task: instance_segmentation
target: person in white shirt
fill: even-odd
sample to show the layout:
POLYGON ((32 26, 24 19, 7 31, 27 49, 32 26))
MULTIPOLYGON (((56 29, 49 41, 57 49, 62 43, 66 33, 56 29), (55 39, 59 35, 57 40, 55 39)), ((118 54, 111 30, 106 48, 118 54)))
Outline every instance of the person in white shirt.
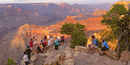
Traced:
POLYGON ((26 52, 24 52, 23 60, 25 63, 25 65, 28 65, 29 64, 29 60, 28 56, 26 52))
POLYGON ((54 39, 51 35, 50 42, 50 49, 53 50, 54 40, 54 39))
POLYGON ((49 50, 51 45, 50 42, 50 37, 48 40, 48 44, 49 50))
POLYGON ((60 44, 61 39, 60 34, 57 38, 59 42, 59 46, 60 44))

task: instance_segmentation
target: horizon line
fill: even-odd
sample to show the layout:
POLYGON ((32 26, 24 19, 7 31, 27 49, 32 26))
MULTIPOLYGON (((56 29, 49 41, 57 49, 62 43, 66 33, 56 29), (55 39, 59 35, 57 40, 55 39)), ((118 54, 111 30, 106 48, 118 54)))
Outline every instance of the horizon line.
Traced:
MULTIPOLYGON (((22 2, 14 2, 10 3, 0 3, 1 4, 36 4, 45 3, 45 4, 48 3, 46 4, 51 4, 51 2, 47 2, 49 3, 45 2, 28 2, 30 3, 22 2)), ((103 3, 85 3, 88 4, 105 4, 112 3, 112 4, 116 2, 105 2, 103 3)), ((52 2, 54 4, 62 4, 67 2, 56 3, 52 2)), ((74 4, 66 3, 70 5, 76 4, 80 4, 81 3, 72 3, 74 4)), ((83 4, 81 4, 81 5, 82 5, 83 4)))

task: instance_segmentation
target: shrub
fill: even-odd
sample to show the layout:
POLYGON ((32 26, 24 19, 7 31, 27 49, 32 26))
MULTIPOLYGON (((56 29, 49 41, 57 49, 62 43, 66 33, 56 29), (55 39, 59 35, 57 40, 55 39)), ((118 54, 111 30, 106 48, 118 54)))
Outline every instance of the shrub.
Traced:
POLYGON ((16 65, 16 63, 10 58, 8 58, 8 60, 7 65, 13 65, 11 64, 16 65))
POLYGON ((82 32, 78 30, 75 30, 73 34, 71 36, 72 40, 70 41, 71 43, 71 48, 75 48, 75 46, 86 46, 87 40, 86 36, 85 38, 85 33, 82 32))

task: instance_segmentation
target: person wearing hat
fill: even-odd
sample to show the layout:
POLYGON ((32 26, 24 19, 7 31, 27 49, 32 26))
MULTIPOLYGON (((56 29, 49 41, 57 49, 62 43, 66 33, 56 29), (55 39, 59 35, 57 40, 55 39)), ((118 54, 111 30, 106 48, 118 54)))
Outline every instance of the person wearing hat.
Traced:
POLYGON ((29 61, 31 57, 30 56, 32 51, 28 45, 26 51, 29 59, 29 61))

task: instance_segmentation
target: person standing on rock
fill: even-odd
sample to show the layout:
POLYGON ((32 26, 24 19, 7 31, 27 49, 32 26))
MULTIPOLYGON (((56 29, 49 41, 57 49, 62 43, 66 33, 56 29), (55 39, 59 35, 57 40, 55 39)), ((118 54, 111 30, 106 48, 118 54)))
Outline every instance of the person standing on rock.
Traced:
POLYGON ((44 51, 46 54, 46 49, 47 41, 45 39, 43 45, 44 51))
POLYGON ((24 52, 23 60, 25 63, 25 65, 28 65, 29 63, 29 61, 28 56, 26 52, 24 52))
POLYGON ((34 50, 36 50, 37 46, 37 40, 34 36, 33 38, 34 50))
POLYGON ((60 42, 61 41, 60 34, 57 38, 59 43, 59 47, 61 45, 60 42))
POLYGON ((109 50, 109 46, 108 46, 107 42, 102 39, 101 42, 102 43, 103 43, 101 50, 101 55, 100 53, 101 57, 103 55, 105 55, 105 51, 108 50, 109 50))
POLYGON ((48 44, 49 50, 51 45, 50 42, 50 37, 48 40, 48 44))
POLYGON ((62 34, 61 40, 61 44, 63 47, 64 43, 64 36, 62 34))
POLYGON ((32 51, 28 45, 26 51, 29 59, 29 61, 31 57, 30 56, 32 51))
POLYGON ((30 45, 30 49, 33 50, 33 39, 30 39, 30 43, 29 41, 30 45))
POLYGON ((97 48, 98 46, 98 42, 96 38, 94 37, 96 36, 92 36, 92 40, 93 39, 91 44, 89 45, 89 49, 88 53, 89 53, 91 48, 92 53, 91 54, 95 53, 94 52, 94 48, 97 48))
POLYGON ((58 50, 58 45, 59 43, 57 37, 55 37, 55 50, 58 50))
POLYGON ((51 35, 50 42, 50 46, 51 44, 50 49, 53 49, 54 41, 54 39, 51 35))
POLYGON ((45 34, 44 36, 44 40, 48 39, 47 38, 45 34))

